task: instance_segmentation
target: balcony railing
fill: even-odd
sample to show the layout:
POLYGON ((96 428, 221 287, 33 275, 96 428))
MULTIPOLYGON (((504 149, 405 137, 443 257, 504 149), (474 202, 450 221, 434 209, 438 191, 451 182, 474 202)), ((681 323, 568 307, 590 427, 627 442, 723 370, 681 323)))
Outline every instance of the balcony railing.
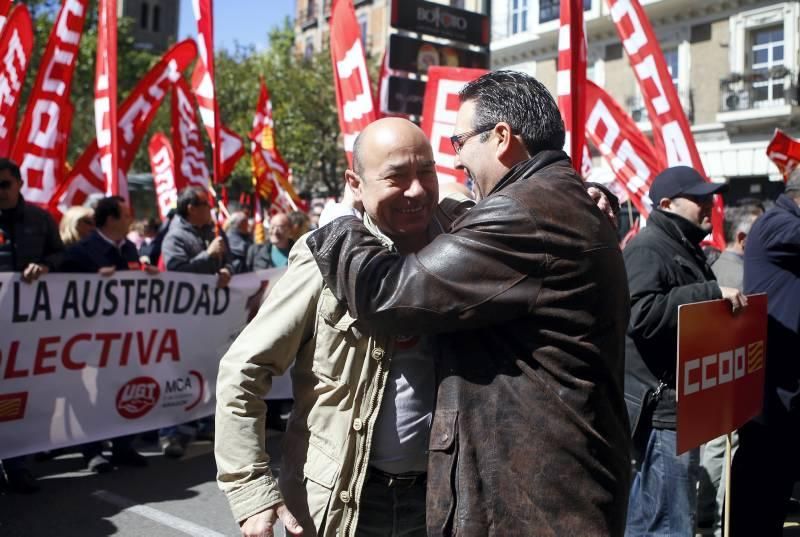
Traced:
POLYGON ((755 71, 744 73, 733 73, 726 78, 720 80, 720 112, 728 112, 763 109, 798 104, 798 81, 797 74, 793 73, 783 66, 779 66, 766 70, 755 71))

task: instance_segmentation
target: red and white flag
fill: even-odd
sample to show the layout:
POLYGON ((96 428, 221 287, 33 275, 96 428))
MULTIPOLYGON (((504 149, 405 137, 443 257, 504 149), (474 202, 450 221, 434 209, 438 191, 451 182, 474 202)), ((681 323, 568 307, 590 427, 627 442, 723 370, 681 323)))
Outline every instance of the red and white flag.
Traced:
MULTIPOLYGON (((145 135, 161 103, 172 86, 182 77, 182 73, 197 56, 197 49, 193 40, 189 39, 175 45, 165 53, 161 59, 136 85, 120 108, 119 127, 119 136, 120 174, 126 174, 145 135)), ((105 178, 103 174, 96 139, 85 149, 66 179, 53 196, 50 207, 57 219, 68 208, 73 205, 80 205, 93 193, 105 194, 105 178)))
POLYGON ((148 149, 159 211, 161 219, 166 220, 170 210, 176 208, 178 192, 175 181, 173 151, 168 139, 162 132, 158 132, 151 138, 148 149))
MULTIPOLYGON (((4 24, 4 29, 0 35, 0 82, 0 157, 6 157, 10 155, 12 142, 15 138, 17 114, 20 104, 20 97, 31 54, 34 39, 31 19, 27 8, 23 3, 16 6, 4 24)), ((0 13, 3 9, 8 7, 0 5, 0 13)))
POLYGON ((352 166, 352 150, 356 137, 367 125, 378 118, 362 44, 360 26, 357 20, 352 0, 334 0, 330 22, 330 46, 340 127, 342 132, 348 163, 352 166))
POLYGON ((237 162, 244 155, 244 146, 240 137, 234 132, 222 125, 215 87, 213 24, 213 9, 212 0, 193 0, 192 4, 198 28, 198 36, 197 40, 200 58, 196 65, 192 78, 192 87, 199 105, 201 118, 206 128, 211 141, 213 152, 214 183, 222 183, 229 176, 237 162))
POLYGON ((78 56, 78 50, 88 6, 88 0, 64 0, 51 32, 47 47, 40 61, 36 80, 29 98, 24 117, 11 153, 12 159, 19 164, 23 183, 22 192, 27 202, 47 207, 56 189, 63 183, 64 163, 59 151, 59 137, 68 136, 71 126, 61 119, 68 106, 72 79, 78 56))
POLYGON ((128 191, 126 178, 118 173, 117 92, 117 0, 99 0, 98 5, 99 13, 98 18, 95 84, 95 122, 97 142, 101 165, 105 179, 107 195, 118 195, 128 199, 128 191))
POLYGON ((7 21, 7 16, 9 12, 13 0, 0 0, 0 31, 2 31, 7 21))
POLYGON ((254 174, 257 190, 263 193, 270 191, 270 195, 262 194, 262 197, 270 199, 281 194, 281 191, 285 193, 293 210, 306 210, 305 201, 300 198, 289 179, 291 172, 289 166, 283 158, 276 144, 271 101, 268 88, 262 78, 259 98, 250 137, 253 142, 252 151, 259 151, 262 155, 253 157, 253 170, 259 173, 254 174), (265 181, 273 182, 268 186, 265 181))
POLYGON ((588 138, 600 152, 615 173, 617 183, 622 186, 641 215, 647 217, 652 209, 652 203, 647 195, 654 178, 662 168, 652 145, 621 106, 604 90, 592 82, 587 80, 586 90, 583 94, 588 114, 585 131, 588 138))
POLYGON ((560 11, 560 27, 558 39, 558 51, 557 94, 558 104, 564 123, 566 136, 564 150, 570 156, 574 169, 584 178, 591 170, 591 162, 585 140, 584 128, 586 117, 586 104, 583 96, 586 90, 587 49, 584 31, 583 0, 561 0, 560 11))
POLYGON ((171 110, 172 116, 171 131, 174 148, 175 180, 178 191, 190 185, 197 185, 206 189, 210 186, 209 174, 200 130, 194 105, 188 84, 182 76, 173 87, 172 93, 171 110))
POLYGON ((784 132, 776 128, 774 135, 767 148, 766 152, 771 161, 778 167, 785 181, 786 181, 793 170, 800 166, 800 141, 789 136, 784 132))
POLYGON ((464 171, 455 169, 455 159, 456 155, 450 139, 453 134, 460 101, 458 95, 461 90, 467 83, 480 77, 489 71, 481 69, 460 68, 436 66, 429 66, 428 71, 428 78, 424 97, 421 127, 431 143, 438 176, 440 183, 453 182, 465 183, 466 177, 464 171))
MULTIPOLYGON (((652 126, 657 153, 665 168, 682 165, 692 167, 708 180, 688 122, 659 44, 648 18, 638 0, 607 0, 613 20, 640 87, 652 126)), ((722 250, 725 246, 722 222, 723 217, 721 201, 718 196, 712 216, 714 245, 722 250)))

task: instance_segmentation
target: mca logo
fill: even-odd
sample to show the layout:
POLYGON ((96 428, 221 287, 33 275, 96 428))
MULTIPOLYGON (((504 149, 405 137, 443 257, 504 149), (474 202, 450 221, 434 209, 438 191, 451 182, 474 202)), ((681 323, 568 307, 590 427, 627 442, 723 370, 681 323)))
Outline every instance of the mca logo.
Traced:
POLYGON ((126 419, 135 419, 140 418, 149 412, 157 404, 160 394, 160 388, 158 382, 154 379, 150 377, 138 377, 131 380, 121 387, 116 398, 116 407, 119 414, 126 419))

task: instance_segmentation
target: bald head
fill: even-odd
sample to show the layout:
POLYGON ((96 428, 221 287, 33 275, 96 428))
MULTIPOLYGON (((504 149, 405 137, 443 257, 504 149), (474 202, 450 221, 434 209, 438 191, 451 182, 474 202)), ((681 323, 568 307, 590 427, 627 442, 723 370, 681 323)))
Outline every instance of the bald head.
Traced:
POLYGON ((368 125, 358 136, 353 148, 353 169, 346 172, 346 178, 356 201, 362 203, 365 210, 382 231, 397 241, 406 238, 410 235, 424 236, 434 208, 438 200, 438 184, 431 145, 420 128, 408 120, 399 118, 383 118, 368 125))
MULTIPOLYGON (((414 123, 406 119, 401 118, 387 117, 372 122, 360 132, 354 143, 353 152, 353 170, 358 174, 363 176, 367 165, 365 161, 371 155, 382 161, 386 154, 376 155, 376 151, 390 152, 397 149, 399 144, 404 142, 423 145, 430 149, 430 145, 423 131, 414 123)), ((431 149, 431 161, 433 159, 431 149)))

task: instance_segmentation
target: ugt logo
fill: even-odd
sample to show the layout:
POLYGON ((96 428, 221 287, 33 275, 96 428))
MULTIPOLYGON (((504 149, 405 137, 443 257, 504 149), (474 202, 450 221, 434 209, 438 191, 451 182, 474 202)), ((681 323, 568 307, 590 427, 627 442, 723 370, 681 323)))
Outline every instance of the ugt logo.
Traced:
POLYGON ((121 387, 116 398, 116 407, 119 414, 126 419, 136 419, 141 417, 148 413, 156 404, 160 395, 160 388, 158 382, 154 379, 150 377, 138 377, 131 380, 121 387))

